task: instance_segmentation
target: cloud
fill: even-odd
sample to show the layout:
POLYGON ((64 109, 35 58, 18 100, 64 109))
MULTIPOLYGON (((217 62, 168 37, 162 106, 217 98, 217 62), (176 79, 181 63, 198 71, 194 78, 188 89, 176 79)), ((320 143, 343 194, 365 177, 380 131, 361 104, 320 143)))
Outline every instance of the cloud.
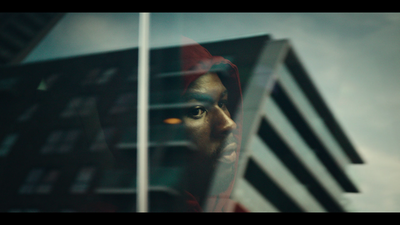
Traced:
POLYGON ((63 40, 62 44, 66 44, 74 48, 74 51, 106 51, 137 46, 138 22, 138 14, 125 14, 91 13, 89 14, 78 14, 70 15, 71 19, 66 21, 65 28, 65 32, 59 34, 67 36, 62 39, 63 40))
POLYGON ((388 21, 396 23, 400 22, 400 13, 384 13, 383 15, 388 21))
POLYGON ((46 37, 24 61, 28 62, 58 58, 115 50, 136 47, 138 44, 138 13, 122 13, 118 14, 108 13, 70 13, 65 16, 53 29, 46 37))
POLYGON ((361 146, 360 149, 364 152, 364 156, 369 166, 352 166, 348 169, 352 176, 358 181, 357 183, 362 193, 354 194, 347 194, 345 195, 351 202, 355 210, 363 212, 370 211, 374 212, 381 211, 400 211, 400 174, 397 172, 400 164, 400 159, 392 157, 392 155, 387 154, 383 151, 376 150, 361 146))

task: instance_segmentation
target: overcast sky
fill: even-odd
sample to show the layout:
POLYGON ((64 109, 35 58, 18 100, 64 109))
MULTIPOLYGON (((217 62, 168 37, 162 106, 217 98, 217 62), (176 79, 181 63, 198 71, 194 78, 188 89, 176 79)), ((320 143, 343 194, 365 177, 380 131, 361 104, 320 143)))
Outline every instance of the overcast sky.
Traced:
MULTIPOLYGON (((176 34, 180 33, 199 42, 218 40, 261 34, 270 34, 275 39, 287 38, 291 41, 303 64, 331 110, 357 150, 367 164, 351 166, 349 172, 361 190, 359 194, 346 194, 355 210, 360 211, 400 211, 400 145, 400 13, 394 13, 348 13, 344 14, 332 13, 323 14, 319 13, 266 13, 240 14, 236 13, 176 14, 152 14, 151 21, 151 47, 180 44, 176 34)), ((67 14, 27 58, 26 62, 136 47, 138 43, 138 14, 106 14, 102 13, 86 14, 67 14)))

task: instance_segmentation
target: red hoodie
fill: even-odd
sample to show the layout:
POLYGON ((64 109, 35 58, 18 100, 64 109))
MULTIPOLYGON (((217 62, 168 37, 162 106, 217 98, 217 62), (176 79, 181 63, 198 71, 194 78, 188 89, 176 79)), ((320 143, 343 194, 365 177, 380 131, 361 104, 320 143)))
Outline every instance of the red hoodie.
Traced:
MULTIPOLYGON (((220 56, 213 56, 203 47, 189 38, 183 37, 183 46, 181 50, 182 64, 182 72, 190 72, 189 75, 183 75, 183 81, 184 89, 182 95, 186 92, 190 84, 201 76, 205 74, 210 70, 212 66, 223 64, 227 65, 229 76, 234 84, 227 88, 229 92, 229 99, 234 101, 238 107, 235 111, 234 119, 237 126, 234 135, 237 141, 236 157, 235 168, 235 173, 234 177, 226 191, 222 192, 217 196, 208 197, 206 207, 208 211, 217 212, 223 212, 229 210, 230 202, 229 198, 232 191, 236 176, 237 169, 241 144, 243 111, 241 107, 242 105, 242 94, 238 69, 232 62, 220 56)), ((199 212, 203 211, 198 203, 197 199, 187 191, 188 200, 187 202, 190 206, 192 211, 199 212)))

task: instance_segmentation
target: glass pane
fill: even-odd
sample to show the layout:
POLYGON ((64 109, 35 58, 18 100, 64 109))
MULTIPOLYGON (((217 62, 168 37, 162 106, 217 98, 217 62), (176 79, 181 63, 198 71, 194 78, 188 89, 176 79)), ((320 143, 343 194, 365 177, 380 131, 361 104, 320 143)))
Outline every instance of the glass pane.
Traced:
MULTIPOLYGON (((300 18, 322 18, 316 15, 243 13, 150 13, 149 96, 148 129, 138 133, 138 109, 139 13, 66 13, 41 40, 26 50, 29 54, 20 63, 0 67, 0 108, 0 133, 0 211, 11 212, 132 212, 137 210, 136 203, 138 190, 137 171, 138 134, 148 132, 149 212, 191 211, 247 211, 232 202, 241 198, 244 204, 251 204, 251 199, 243 200, 247 196, 273 196, 261 184, 260 177, 266 177, 257 160, 250 161, 246 177, 241 167, 246 168, 247 154, 253 154, 248 149, 266 117, 263 104, 275 82, 274 77, 277 73, 287 74, 281 69, 285 60, 289 61, 286 50, 293 47, 287 40, 275 40, 274 36, 287 39, 285 28, 296 34, 301 28, 288 25, 300 18), (240 188, 252 190, 250 194, 238 194, 236 199, 231 198, 238 182, 240 188), (256 176, 248 171, 257 171, 256 176)), ((341 151, 341 145, 326 137, 328 131, 314 118, 316 113, 309 109, 307 96, 300 96, 289 80, 284 79, 282 85, 306 115, 313 129, 320 131, 322 138, 334 152, 341 151)), ((24 40, 4 35, 1 24, 5 16, 0 13, 0 64, 15 50, 24 45, 24 40), (8 48, 1 49, 5 42, 8 48)), ((33 13, 18 22, 9 23, 26 35, 33 34, 45 22, 33 13)), ((274 211, 285 211, 273 204, 282 200, 274 195, 274 201, 257 201, 259 206, 274 211)), ((267 181, 282 196, 290 197, 272 181, 267 181)), ((308 211, 299 205, 290 208, 299 211, 308 211)), ((290 188, 307 186, 300 178, 299 184, 290 188)), ((304 135, 300 135, 297 144, 304 141, 304 135)), ((344 154, 338 153, 339 161, 344 154)), ((332 200, 327 195, 320 197, 332 200)), ((273 173, 277 179, 283 177, 273 173)), ((333 202, 338 209, 342 206, 333 202)), ((293 199, 286 199, 291 205, 293 199)), ((300 47, 310 48, 309 44, 300 47)), ((304 43, 310 42, 306 37, 304 43)))
MULTIPOLYGON (((181 133, 191 145, 179 152, 175 151, 171 147, 178 147, 177 142, 167 146, 164 142, 164 149, 154 149, 154 154, 160 155, 164 153, 163 163, 150 160, 150 168, 157 168, 163 170, 168 166, 183 170, 185 175, 181 179, 182 185, 176 189, 182 196, 185 211, 229 211, 229 197, 232 191, 238 165, 240 148, 242 123, 242 109, 238 106, 242 105, 242 93, 261 52, 269 38, 267 35, 253 35, 246 33, 247 39, 223 25, 233 16, 241 17, 241 15, 220 14, 153 13, 151 17, 151 57, 150 118, 154 126, 150 126, 150 140, 174 140, 176 134, 181 133), (221 26, 225 29, 214 29, 221 26)), ((150 203, 156 200, 150 196, 150 203)), ((150 182, 154 179, 150 175, 150 182)))
MULTIPOLYGON (((84 211, 95 212, 110 212, 135 211, 135 192, 103 194, 97 192, 109 170, 120 170, 132 172, 123 178, 131 180, 136 178, 136 151, 118 150, 117 146, 126 131, 136 126, 138 39, 138 13, 66 13, 58 22, 19 64, 0 67, 0 107, 5 110, 0 110, 0 184, 1 194, 0 211, 76 212, 84 211)), ((21 25, 35 29, 35 14, 26 24, 15 25, 16 29, 21 25)), ((113 176, 109 180, 113 183, 117 176, 113 176)), ((137 137, 128 136, 131 141, 137 137)))

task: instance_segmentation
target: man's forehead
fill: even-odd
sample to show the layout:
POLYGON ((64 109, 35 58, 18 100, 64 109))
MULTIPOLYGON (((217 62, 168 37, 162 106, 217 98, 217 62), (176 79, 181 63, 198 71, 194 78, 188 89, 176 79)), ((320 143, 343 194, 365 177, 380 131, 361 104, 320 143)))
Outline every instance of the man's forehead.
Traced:
POLYGON ((215 99, 210 95, 206 93, 198 92, 189 92, 185 93, 184 97, 186 101, 195 100, 199 101, 200 102, 207 102, 211 103, 215 101, 215 99))
POLYGON ((221 81, 219 77, 216 73, 206 73, 198 78, 192 82, 187 91, 190 92, 209 93, 214 92, 212 93, 218 95, 221 93, 226 92, 226 88, 221 81))
POLYGON ((193 99, 198 101, 213 102, 228 96, 228 92, 225 88, 224 91, 220 92, 213 91, 209 92, 196 90, 191 90, 187 92, 184 94, 184 98, 188 101, 193 99))

